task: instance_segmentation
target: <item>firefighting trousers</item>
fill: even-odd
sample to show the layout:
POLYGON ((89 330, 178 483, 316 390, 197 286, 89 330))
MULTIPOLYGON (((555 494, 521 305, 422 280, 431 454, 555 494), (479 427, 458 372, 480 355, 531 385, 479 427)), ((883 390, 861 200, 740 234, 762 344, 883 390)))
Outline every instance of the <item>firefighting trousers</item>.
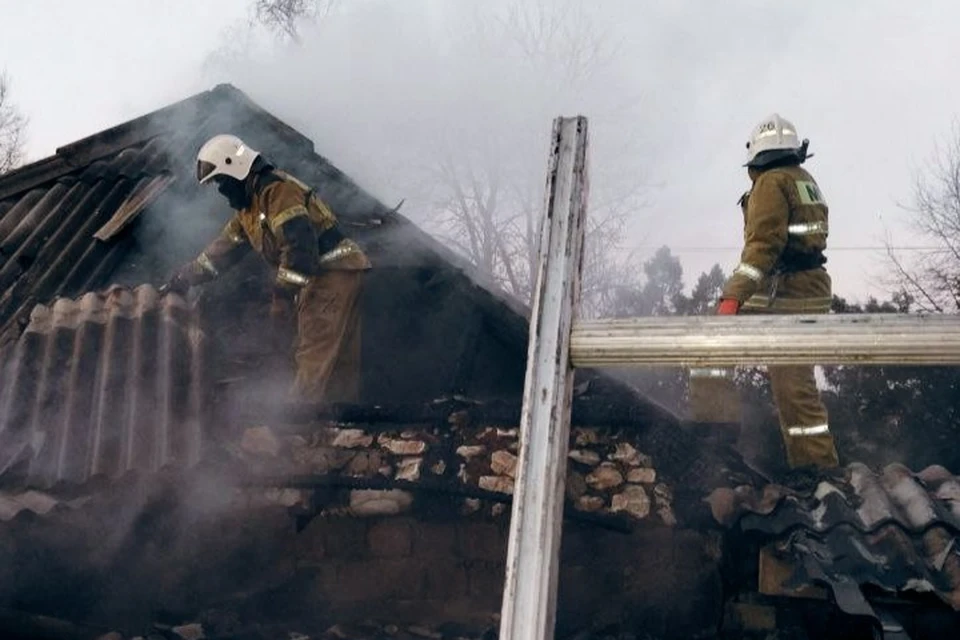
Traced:
MULTIPOLYGON (((820 397, 813 366, 770 366, 768 370, 773 398, 777 407, 781 431, 785 446, 788 464, 792 468, 810 465, 821 467, 836 467, 839 463, 835 443, 829 428, 828 413, 820 397)), ((830 290, 830 278, 822 269, 781 276, 777 293, 771 299, 764 295, 754 296, 743 307, 743 313, 804 314, 819 314, 829 312, 830 290)))
POLYGON ((297 315, 297 344, 295 354, 297 368, 293 391, 294 399, 301 402, 320 403, 357 402, 359 396, 361 332, 360 295, 364 271, 348 270, 329 270, 315 276, 299 293, 297 315))
POLYGON ((792 468, 808 465, 823 467, 834 467, 838 465, 838 456, 833 438, 829 431, 827 411, 820 398, 813 367, 798 366, 768 367, 772 394, 777 407, 782 435, 785 445, 788 464, 792 468))

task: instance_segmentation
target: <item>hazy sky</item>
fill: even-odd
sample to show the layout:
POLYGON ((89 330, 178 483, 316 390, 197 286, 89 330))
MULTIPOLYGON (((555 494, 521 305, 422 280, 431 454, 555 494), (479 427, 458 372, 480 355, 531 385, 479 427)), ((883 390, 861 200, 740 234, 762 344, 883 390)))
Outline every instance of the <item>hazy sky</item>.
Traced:
MULTIPOLYGON (((225 46, 243 49, 242 31, 235 26, 247 15, 247 0, 86 0, 82 2, 0 0, 0 65, 12 78, 14 99, 30 120, 28 151, 32 160, 51 154, 57 147, 227 80, 313 138, 319 150, 388 202, 413 188, 393 173, 433 121, 456 141, 508 136, 519 125, 549 131, 551 114, 584 110, 595 130, 592 167, 612 165, 649 187, 633 228, 635 242, 651 249, 666 243, 682 257, 688 280, 717 261, 728 271, 737 262, 742 222, 736 200, 749 183, 742 165, 745 138, 757 121, 774 110, 794 121, 816 155, 807 163, 831 206, 830 265, 837 294, 855 297, 883 291, 869 279, 884 270, 881 253, 847 249, 876 246, 905 219, 895 203, 909 200, 912 175, 949 131, 960 106, 960 43, 955 35, 960 6, 956 1, 812 0, 801 4, 754 0, 699 1, 593 0, 588 16, 617 48, 578 100, 528 80, 509 60, 473 55, 458 46, 457 30, 474 23, 467 13, 479 5, 473 0, 403 0, 367 3, 354 14, 307 32, 306 45, 296 50, 265 49, 250 60, 204 67, 211 51, 225 46)), ((529 154, 545 167, 545 148, 530 148, 529 154)))

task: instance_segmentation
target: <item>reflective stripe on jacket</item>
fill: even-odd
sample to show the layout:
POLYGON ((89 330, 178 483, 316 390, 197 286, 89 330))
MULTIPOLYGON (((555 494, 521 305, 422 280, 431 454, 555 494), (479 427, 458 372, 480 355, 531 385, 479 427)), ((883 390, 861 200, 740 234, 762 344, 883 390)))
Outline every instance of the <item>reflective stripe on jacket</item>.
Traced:
POLYGON ((238 262, 249 249, 253 249, 277 270, 277 285, 301 287, 321 269, 367 270, 372 265, 356 243, 340 235, 337 229, 337 219, 328 206, 313 193, 308 186, 284 171, 275 170, 258 178, 255 190, 249 206, 237 212, 214 241, 210 243, 195 262, 214 276, 238 262), (332 236, 333 241, 325 244, 324 239, 332 236))

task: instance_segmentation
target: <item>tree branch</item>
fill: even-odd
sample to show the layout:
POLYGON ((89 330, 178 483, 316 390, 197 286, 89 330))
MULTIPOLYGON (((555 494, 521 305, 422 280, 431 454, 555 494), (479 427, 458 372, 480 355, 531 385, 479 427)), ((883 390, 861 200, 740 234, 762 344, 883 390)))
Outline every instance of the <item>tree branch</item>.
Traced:
POLYGON ((28 121, 10 101, 10 81, 5 72, 0 72, 0 174, 6 173, 20 165, 24 159, 25 135, 28 121))
POLYGON ((255 18, 261 24, 298 44, 301 42, 297 26, 301 20, 308 19, 315 21, 319 21, 327 17, 338 4, 338 0, 256 0, 253 5, 255 18))

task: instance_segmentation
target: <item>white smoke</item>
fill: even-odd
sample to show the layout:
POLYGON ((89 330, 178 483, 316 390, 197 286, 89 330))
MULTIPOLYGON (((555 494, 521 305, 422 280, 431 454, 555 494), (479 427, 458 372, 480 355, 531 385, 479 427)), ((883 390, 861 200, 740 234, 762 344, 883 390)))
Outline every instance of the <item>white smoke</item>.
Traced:
POLYGON ((592 202, 598 203, 630 193, 640 210, 641 199, 635 197, 649 180, 648 155, 642 148, 651 121, 643 116, 644 101, 630 56, 623 52, 627 31, 617 20, 624 3, 587 3, 562 0, 528 3, 502 0, 452 2, 370 0, 339 5, 344 8, 316 24, 302 24, 301 43, 285 45, 270 41, 271 34, 238 30, 208 69, 210 82, 229 81, 314 141, 319 152, 389 204, 406 197, 405 213, 426 224, 445 196, 437 186, 451 179, 440 171, 476 171, 476 176, 457 175, 458 181, 489 180, 504 174, 525 193, 515 196, 540 201, 547 158, 547 141, 553 117, 581 113, 591 118, 592 202))

